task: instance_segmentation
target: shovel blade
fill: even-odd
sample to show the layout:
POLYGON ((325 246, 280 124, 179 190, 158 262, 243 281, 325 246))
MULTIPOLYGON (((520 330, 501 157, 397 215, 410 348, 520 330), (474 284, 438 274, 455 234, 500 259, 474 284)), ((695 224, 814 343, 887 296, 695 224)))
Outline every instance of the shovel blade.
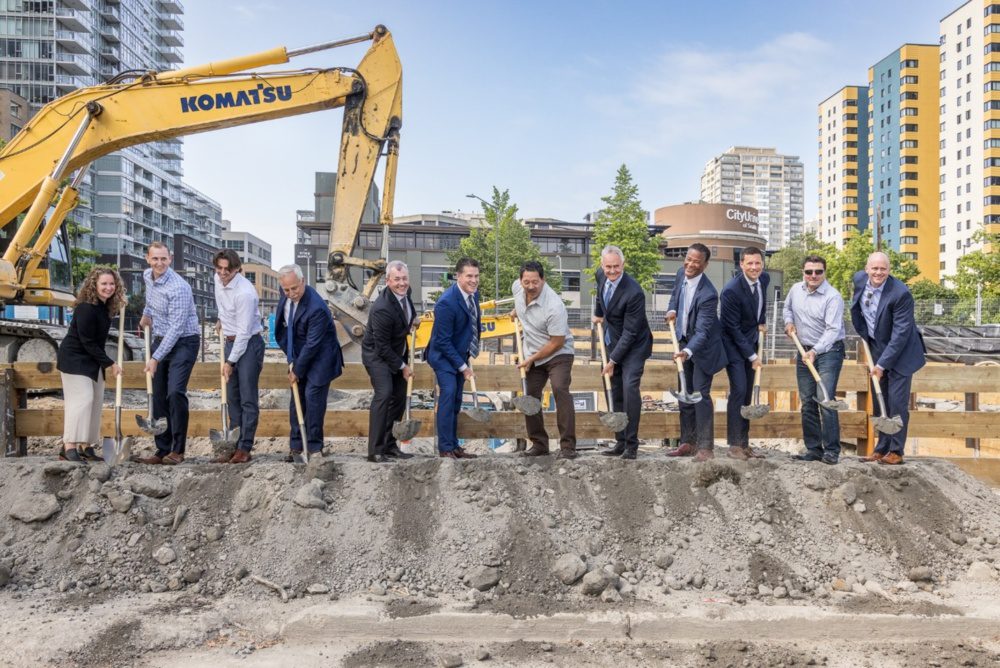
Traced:
POLYGON ((463 410, 463 413, 475 421, 483 424, 488 423, 492 420, 489 412, 479 408, 471 408, 469 409, 463 410))
POLYGON ((741 416, 745 419, 750 420, 762 418, 768 414, 770 410, 770 406, 759 404, 754 404, 752 405, 744 406, 740 408, 741 416))
POLYGON ((106 437, 102 441, 101 452, 103 461, 111 466, 115 463, 116 455, 116 445, 114 439, 106 437))
POLYGON ((415 437, 419 432, 422 425, 421 421, 415 420, 402 420, 394 423, 392 427, 392 433, 395 438, 400 441, 408 441, 415 437))
POLYGON ((533 396, 527 395, 513 397, 512 402, 516 409, 527 415, 537 415, 541 410, 541 403, 539 399, 533 396))
POLYGON ((599 419, 603 425, 615 433, 623 430, 628 424, 627 414, 619 412, 611 412, 609 413, 603 413, 599 415, 599 419))
POLYGON ((132 437, 125 437, 113 444, 114 450, 114 457, 111 463, 113 465, 120 465, 126 462, 131 458, 133 441, 132 437))
POLYGON ((885 434, 890 435, 897 433, 903 428, 903 425, 901 416, 895 416, 891 418, 881 417, 874 418, 874 428, 878 431, 885 434))
POLYGON ((698 392, 684 394, 678 391, 671 391, 671 393, 680 403, 693 404, 699 403, 702 399, 702 395, 698 392))
POLYGON ((830 399, 829 400, 821 401, 820 405, 830 410, 837 411, 841 411, 846 410, 849 408, 846 402, 840 400, 830 399))
POLYGON ((154 436, 161 435, 166 431, 167 423, 165 418, 153 419, 147 416, 137 415, 136 414, 135 419, 138 427, 144 432, 154 436))

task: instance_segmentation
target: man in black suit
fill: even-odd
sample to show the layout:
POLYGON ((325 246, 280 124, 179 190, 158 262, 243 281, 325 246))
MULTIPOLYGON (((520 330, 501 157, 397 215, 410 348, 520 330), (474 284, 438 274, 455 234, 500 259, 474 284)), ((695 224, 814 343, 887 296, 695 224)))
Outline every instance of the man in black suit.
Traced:
POLYGON ((414 372, 407 362, 408 337, 417 318, 412 300, 407 265, 400 261, 393 261, 386 266, 386 287, 372 305, 362 342, 362 360, 375 391, 369 414, 368 462, 377 463, 391 462, 395 458, 405 459, 413 456, 401 451, 391 429, 393 423, 401 419, 405 410, 407 380, 414 372))
POLYGON ((667 454, 673 457, 694 456, 696 461, 704 461, 714 458, 714 406, 710 393, 714 374, 726 366, 727 358, 722 344, 721 325, 718 316, 718 292, 704 273, 711 256, 711 251, 704 244, 696 243, 689 246, 682 269, 678 271, 666 317, 668 321, 676 321, 675 326, 679 340, 673 357, 681 360, 688 392, 700 392, 701 400, 694 404, 680 402, 681 445, 667 454))
POLYGON ((749 421, 742 416, 741 407, 750 405, 753 399, 753 381, 755 370, 761 366, 763 361, 757 354, 760 333, 766 329, 766 291, 769 284, 769 275, 763 272, 763 255, 761 250, 753 247, 746 247, 741 253, 740 266, 741 272, 727 283, 721 294, 722 339, 728 359, 726 369, 730 387, 727 406, 727 440, 729 444, 729 457, 741 460, 763 456, 754 452, 749 445, 749 421))
POLYGON ((601 250, 601 267, 596 273, 597 294, 595 300, 593 323, 603 322, 605 339, 608 350, 608 362, 601 373, 611 376, 613 411, 626 413, 628 420, 626 427, 616 434, 616 446, 601 453, 607 456, 620 456, 624 459, 636 459, 639 441, 638 432, 642 404, 640 386, 646 360, 651 356, 653 340, 645 310, 645 293, 639 284, 624 271, 625 258, 621 248, 609 245, 601 250))

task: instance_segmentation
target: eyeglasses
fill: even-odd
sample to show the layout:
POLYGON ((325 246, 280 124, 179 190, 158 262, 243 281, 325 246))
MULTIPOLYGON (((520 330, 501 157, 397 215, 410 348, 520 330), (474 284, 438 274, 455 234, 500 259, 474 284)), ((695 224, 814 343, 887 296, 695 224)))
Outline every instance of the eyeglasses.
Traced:
POLYGON ((815 269, 811 270, 803 270, 803 274, 808 276, 819 275, 823 275, 825 271, 824 269, 815 269))
POLYGON ((865 308, 870 308, 871 304, 874 294, 872 291, 868 291, 865 296, 864 304, 865 308))

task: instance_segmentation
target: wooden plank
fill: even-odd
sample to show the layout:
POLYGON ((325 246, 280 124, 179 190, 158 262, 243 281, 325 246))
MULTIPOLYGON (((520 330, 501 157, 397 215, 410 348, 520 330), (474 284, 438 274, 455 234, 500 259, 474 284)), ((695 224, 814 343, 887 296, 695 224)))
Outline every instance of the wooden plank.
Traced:
POLYGON ((1000 413, 996 412, 927 411, 911 411, 908 432, 908 436, 912 437, 945 438, 996 438, 1000 431, 1000 413))
POLYGON ((0 370, 0 441, 3 445, 5 456, 26 456, 26 439, 16 437, 16 429, 15 414, 23 394, 15 388, 13 369, 8 368, 0 370))
POLYGON ((931 364, 920 369, 914 376, 911 391, 918 394, 940 392, 948 393, 953 392, 963 393, 970 392, 996 392, 1000 384, 1000 366, 992 366, 988 365, 978 366, 955 364, 931 364))
MULTIPOLYGON (((483 438, 493 436, 513 438, 526 436, 523 414, 515 412, 494 412, 490 424, 484 425, 475 422, 462 415, 459 420, 459 436, 463 438, 483 438)), ((16 411, 17 434, 24 436, 60 436, 63 432, 63 411, 59 409, 28 409, 16 411)), ((366 437, 368 432, 368 411, 328 411, 325 418, 325 434, 329 437, 366 437)), ((800 414, 793 412, 777 412, 752 423, 751 438, 776 437, 801 437, 800 414)), ((649 439, 676 438, 679 433, 679 414, 674 412, 646 412, 640 423, 640 438, 649 439)), ((262 410, 257 437, 288 436, 290 416, 286 410, 262 410)), ((600 423, 598 414, 593 412, 577 412, 577 438, 611 438, 611 433, 600 423)), ((208 436, 209 430, 219 427, 219 414, 217 410, 196 410, 190 412, 188 433, 192 436, 208 436)), ((854 438, 863 434, 867 418, 860 411, 841 412, 841 427, 844 438, 854 438)), ((412 417, 423 422, 419 436, 429 437, 434 435, 434 416, 432 411, 413 411, 412 417)), ((143 435, 136 425, 135 415, 144 414, 144 410, 124 410, 122 428, 125 435, 143 435)), ((114 411, 106 408, 102 415, 102 433, 109 434, 114 432, 114 411)), ((715 415, 715 437, 720 440, 725 438, 726 414, 718 411, 715 415)), ((555 412, 545 412, 546 424, 550 436, 558 437, 555 412)))

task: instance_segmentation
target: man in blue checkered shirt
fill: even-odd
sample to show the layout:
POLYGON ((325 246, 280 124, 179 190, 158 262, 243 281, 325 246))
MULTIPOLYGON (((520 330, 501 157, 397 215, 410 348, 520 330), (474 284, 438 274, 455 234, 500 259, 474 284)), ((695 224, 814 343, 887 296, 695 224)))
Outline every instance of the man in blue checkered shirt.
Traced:
POLYGON ((168 429, 162 434, 155 436, 155 455, 140 459, 141 463, 175 465, 184 461, 188 415, 187 385, 200 347, 199 326, 191 288, 185 280, 170 268, 172 256, 168 247, 161 242, 154 242, 147 248, 146 259, 150 267, 144 273, 146 303, 140 323, 141 327, 152 326, 152 355, 144 370, 153 375, 153 418, 167 417, 168 429))

